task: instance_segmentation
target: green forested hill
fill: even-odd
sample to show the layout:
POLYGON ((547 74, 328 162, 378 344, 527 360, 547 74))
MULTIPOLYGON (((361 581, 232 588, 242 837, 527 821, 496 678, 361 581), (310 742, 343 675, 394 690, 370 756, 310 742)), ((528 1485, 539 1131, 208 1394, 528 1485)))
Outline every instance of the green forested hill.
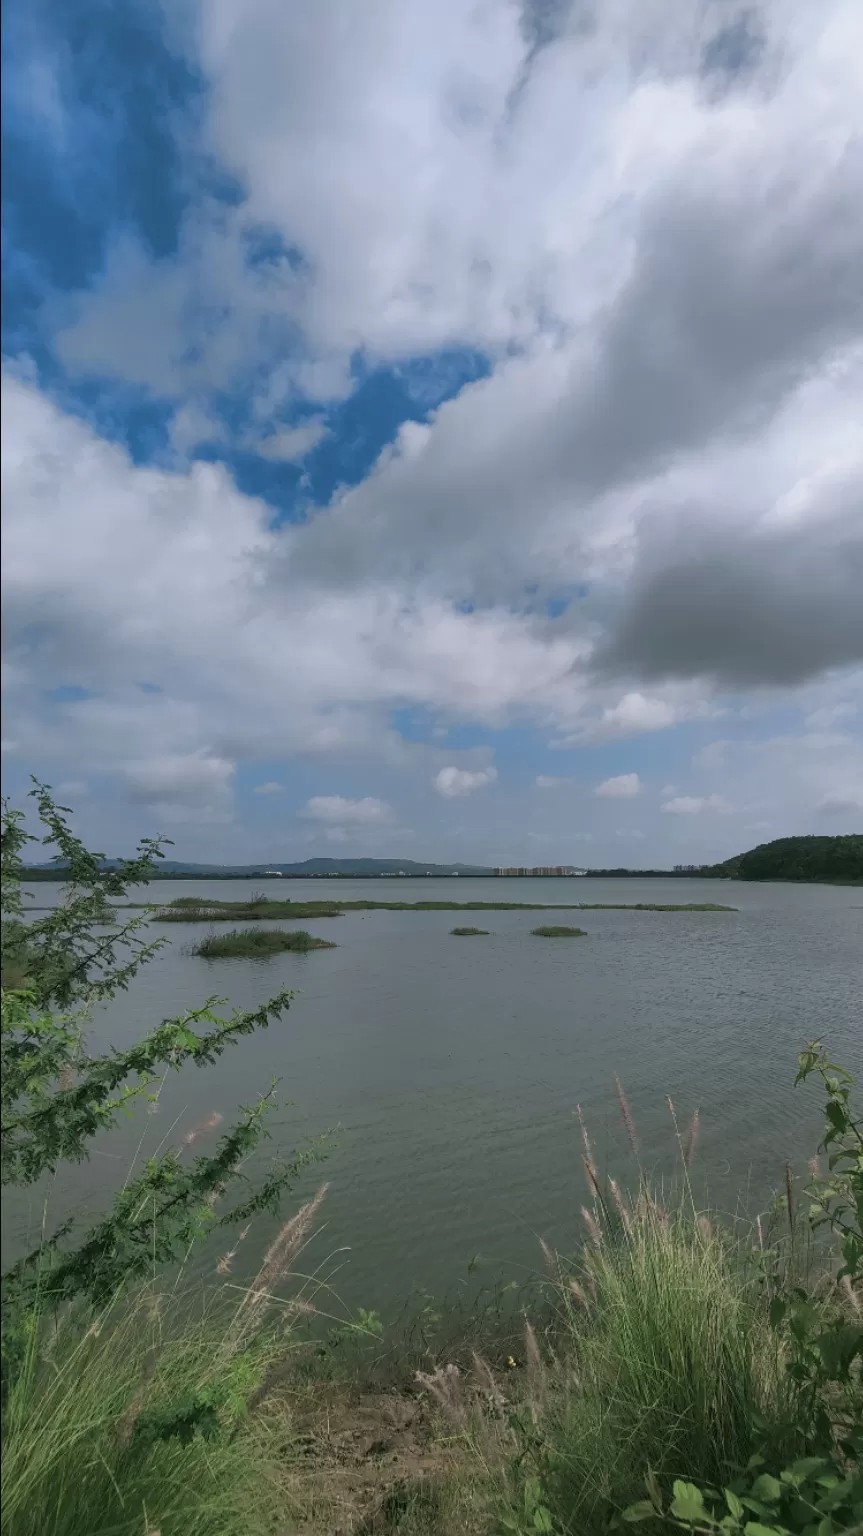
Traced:
POLYGON ((863 834, 851 834, 840 836, 803 836, 784 838, 762 845, 711 868, 710 873, 718 877, 742 879, 850 883, 863 883, 863 834))

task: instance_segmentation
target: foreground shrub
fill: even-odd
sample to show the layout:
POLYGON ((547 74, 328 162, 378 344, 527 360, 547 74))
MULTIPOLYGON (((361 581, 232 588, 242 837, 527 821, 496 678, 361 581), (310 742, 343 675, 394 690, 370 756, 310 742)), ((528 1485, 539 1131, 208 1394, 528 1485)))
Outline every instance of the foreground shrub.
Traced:
MULTIPOLYGON (((273 1215, 311 1152, 269 1165, 256 1185, 242 1169, 264 1138, 272 1089, 222 1133, 211 1155, 189 1153, 194 1134, 132 1169, 101 1219, 82 1235, 69 1221, 2 1275, 2 1493, 4 1532, 27 1536, 233 1536, 233 1532, 272 1530, 268 1449, 258 1437, 263 1419, 248 1412, 252 1396, 260 1391, 273 1343, 266 1327, 266 1304, 287 1270, 318 1204, 314 1200, 285 1225, 268 1251, 255 1290, 245 1293, 221 1333, 208 1315, 192 1317, 161 1297, 160 1288, 198 1241, 220 1228, 239 1241, 258 1212, 273 1215)), ((283 992, 262 1007, 223 1018, 209 1004, 160 1023, 130 1048, 97 1055, 88 1052, 86 1034, 92 1005, 110 1001, 160 946, 139 933, 147 914, 118 921, 117 905, 131 886, 148 881, 162 852, 158 841, 144 841, 136 858, 106 870, 102 856, 85 850, 45 785, 32 790, 46 843, 55 847, 68 872, 64 901, 46 914, 25 920, 21 888, 23 816, 2 805, 2 1087, 0 1091, 0 1148, 3 1185, 31 1186, 65 1161, 83 1161, 99 1131, 109 1128, 169 1070, 211 1064, 238 1039, 266 1026, 288 1008, 292 994, 283 992)))

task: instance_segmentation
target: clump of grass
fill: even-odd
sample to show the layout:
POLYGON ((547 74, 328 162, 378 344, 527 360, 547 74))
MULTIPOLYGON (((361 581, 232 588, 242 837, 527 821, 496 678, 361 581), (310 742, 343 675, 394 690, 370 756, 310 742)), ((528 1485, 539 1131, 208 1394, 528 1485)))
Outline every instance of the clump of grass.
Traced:
POLYGON ((585 931, 580 928, 560 925, 544 925, 531 930, 532 935, 547 938, 568 938, 586 936, 585 931))
POLYGON ((670 1216, 645 1187, 635 1203, 627 1206, 618 1190, 611 1222, 596 1208, 590 1226, 594 1237, 575 1275, 560 1286, 567 1329, 556 1360, 545 1365, 533 1391, 536 1467, 556 1530, 603 1533, 626 1506, 642 1497, 648 1472, 663 1482, 685 1476, 700 1485, 723 1487, 766 1440, 793 1456, 794 1390, 782 1368, 781 1343, 771 1328, 755 1274, 747 1272, 731 1238, 708 1220, 681 1211, 670 1216))
POLYGON ((739 909, 730 906, 713 903, 581 903, 578 910, 605 910, 667 912, 735 912, 739 909))
POLYGON ((188 1303, 175 1287, 162 1294, 154 1286, 119 1295, 96 1314, 77 1304, 59 1318, 33 1316, 25 1357, 4 1394, 2 1478, 3 1536, 225 1536, 269 1536, 281 1529, 294 1501, 296 1480, 284 1457, 290 1428, 286 1404, 266 1389, 274 1371, 282 1366, 292 1343, 286 1321, 314 1303, 297 1298, 275 1305, 277 1295, 305 1244, 325 1191, 325 1185, 277 1234, 253 1283, 232 1302, 228 1283, 203 1298, 197 1287, 188 1303))
POLYGON ((193 948, 192 954, 210 959, 227 957, 242 958, 263 958, 284 952, 306 953, 313 950, 334 948, 336 944, 310 934, 304 930, 290 931, 249 928, 235 929, 226 933, 209 935, 193 948))
POLYGON ((490 931, 475 927, 465 926, 467 927, 455 927, 450 931, 452 936, 466 937, 469 936, 488 936, 490 931))

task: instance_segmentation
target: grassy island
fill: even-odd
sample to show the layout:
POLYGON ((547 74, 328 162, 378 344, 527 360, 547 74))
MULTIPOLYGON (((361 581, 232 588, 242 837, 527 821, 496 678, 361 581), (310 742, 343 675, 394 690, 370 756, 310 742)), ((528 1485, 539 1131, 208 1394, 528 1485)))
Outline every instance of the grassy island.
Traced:
POLYGON ((303 930, 288 931, 252 928, 234 930, 216 935, 209 935, 193 948, 193 954, 209 959, 220 958, 264 958, 285 952, 306 953, 313 950, 335 948, 335 943, 314 936, 303 930))
POLYGON ((533 936, 548 938, 570 938, 587 936, 585 931, 577 927, 558 925, 543 925, 531 930, 533 936))
POLYGON ((378 910, 418 912, 431 911, 571 911, 592 910, 655 912, 695 912, 704 913, 735 912, 736 908, 713 903, 683 904, 635 903, 528 903, 481 901, 422 901, 414 902, 365 900, 347 901, 302 901, 280 900, 262 897, 243 902, 197 897, 183 897, 165 906, 155 908, 154 916, 161 922, 244 921, 282 919, 338 917, 349 912, 378 910))
POLYGON ((473 936, 488 936, 489 931, 474 927, 466 926, 464 927, 455 927, 450 931, 452 936, 464 937, 473 936))

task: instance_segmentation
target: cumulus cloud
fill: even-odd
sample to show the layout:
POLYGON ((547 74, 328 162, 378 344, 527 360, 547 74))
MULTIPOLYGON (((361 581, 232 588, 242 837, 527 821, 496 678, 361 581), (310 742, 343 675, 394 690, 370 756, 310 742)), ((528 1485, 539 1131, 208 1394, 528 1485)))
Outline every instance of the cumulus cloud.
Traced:
POLYGON ((318 418, 299 426, 280 430, 262 438, 251 435, 244 438, 244 445, 256 452, 265 458, 278 461, 293 462, 302 458, 312 450, 322 439, 326 431, 325 423, 318 418))
POLYGON ((620 799, 625 798, 632 798, 639 795, 641 791, 641 782, 638 773, 627 773, 606 779, 596 786, 594 794, 602 798, 620 799))
POLYGON ((681 815, 698 815, 704 812, 724 812, 730 809, 728 803, 722 795, 709 795, 707 796, 679 796, 664 802, 661 806, 662 811, 670 814, 681 815))
POLYGON ((497 777, 497 771, 493 766, 482 770, 473 771, 450 765, 441 768, 435 777, 434 784, 439 794, 448 799, 467 795, 494 782, 497 777))
POLYGON ((297 813, 300 818, 330 826, 349 828, 358 828, 388 824, 393 820, 392 808, 380 799, 370 797, 354 800, 340 796, 315 796, 297 813))
MULTIPOLYGON (((424 785, 443 755, 408 751, 390 721, 406 705, 450 721, 534 729, 564 751, 712 719, 741 705, 728 693, 803 699, 822 735, 853 718, 828 692, 863 657, 863 456, 858 425, 863 411, 863 161, 858 134, 862 18, 856 0, 759 0, 736 25, 716 0, 600 6, 370 0, 296 9, 277 0, 222 0, 182 36, 206 88, 195 149, 238 181, 230 206, 203 191, 190 201, 174 253, 155 258, 125 227, 87 287, 46 301, 39 318, 71 380, 116 377, 171 410, 172 469, 141 465, 40 393, 31 366, 4 383, 4 571, 9 736, 21 756, 116 773, 137 801, 227 812, 235 763, 323 753, 415 764, 424 785), (489 372, 418 422, 405 423, 367 476, 291 526, 196 453, 243 449, 275 464, 297 462, 319 442, 333 401, 353 389, 352 359, 397 368, 423 356, 433 368, 459 349, 481 354, 489 372), (46 693, 73 677, 92 697, 48 708, 46 693)), ((788 781, 800 806, 823 807, 853 795, 855 763, 847 743, 830 755, 809 745, 744 762, 747 806, 788 781)), ((662 808, 678 816, 719 809, 733 769, 719 761, 697 765, 662 808)), ((435 782, 445 800, 491 783, 495 770, 449 761, 435 782)))
POLYGON ((791 685, 863 658, 863 466, 841 488, 840 508, 821 507, 821 515, 796 526, 784 522, 759 528, 755 518, 715 527, 696 518, 653 539, 643 564, 630 579, 621 619, 597 660, 605 667, 649 678, 714 677, 721 685, 736 688, 765 684, 791 685))
POLYGON ((201 806, 222 798, 229 792, 234 771, 234 763, 202 751, 187 754, 167 754, 142 759, 125 764, 123 770, 130 798, 148 804, 201 806))
POLYGON ((863 811, 863 787, 855 789, 853 787, 846 793, 839 792, 826 795, 819 804, 819 809, 828 813, 857 816, 863 811))

